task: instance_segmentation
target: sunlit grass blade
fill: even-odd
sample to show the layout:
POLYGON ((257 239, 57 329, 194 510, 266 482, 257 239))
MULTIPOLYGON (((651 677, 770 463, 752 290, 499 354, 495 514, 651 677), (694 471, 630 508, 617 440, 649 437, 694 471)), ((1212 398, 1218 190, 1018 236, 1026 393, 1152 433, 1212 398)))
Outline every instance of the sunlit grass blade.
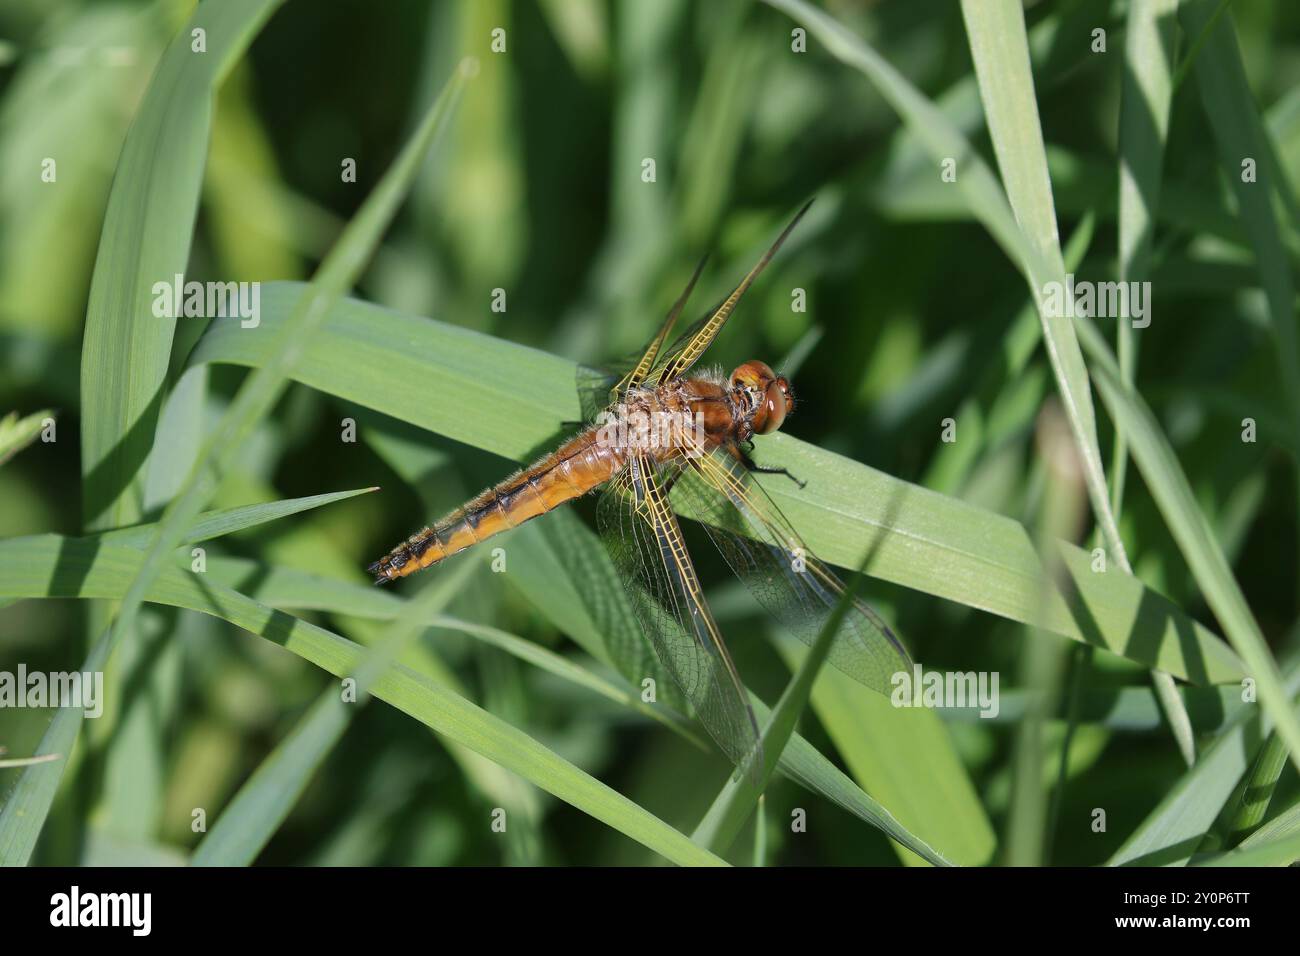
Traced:
MULTIPOLYGON (((1124 66, 1119 123, 1119 201, 1118 206, 1119 278, 1122 282, 1147 280, 1151 247, 1156 225, 1172 92, 1172 72, 1178 36, 1174 17, 1179 0, 1136 0, 1129 7, 1124 50, 1124 66)), ((1136 342, 1131 322, 1117 321, 1117 355, 1125 383, 1132 386, 1137 357, 1136 342)), ((1116 512, 1120 511, 1127 465, 1127 441, 1122 427, 1117 426, 1111 467, 1112 495, 1116 512)))
POLYGON ((51 418, 53 413, 48 409, 20 418, 17 412, 12 412, 0 420, 0 466, 18 452, 34 441, 41 433, 45 421, 51 418))
MULTIPOLYGON (((937 866, 952 865, 952 860, 894 816, 886 806, 866 793, 857 783, 832 763, 801 735, 795 733, 782 755, 780 769, 787 777, 799 783, 811 792, 818 794, 877 829, 921 858, 937 866)), ((758 721, 765 722, 769 719, 770 710, 751 692, 751 703, 758 721)), ((807 646, 801 643, 797 647, 801 654, 807 653, 807 646)), ((836 672, 827 672, 826 677, 839 678, 836 672)))
POLYGON ((26 767, 61 759, 62 755, 58 754, 47 754, 33 757, 15 758, 3 758, 4 749, 0 748, 0 769, 6 769, 26 767))
POLYGON ((190 864, 205 866, 249 866, 282 824, 322 762, 347 731, 354 715, 367 699, 375 680, 388 670, 404 647, 420 634, 428 617, 445 608, 480 564, 468 559, 403 604, 383 642, 368 648, 350 675, 355 681, 346 700, 341 687, 328 686, 308 712, 243 785, 195 849, 190 864))
MULTIPOLYGON (((198 543, 231 534, 339 501, 379 490, 371 487, 224 509, 200 514, 183 536, 181 544, 198 543)), ((99 538, 105 542, 139 548, 146 547, 155 529, 153 525, 141 525, 107 532, 99 538)))
MULTIPOLYGON (((1160 197, 1161 177, 1173 87, 1171 76, 1177 43, 1175 14, 1178 0, 1136 0, 1129 7, 1124 48, 1124 67, 1119 124, 1119 201, 1118 205, 1119 281, 1138 282, 1146 280, 1160 197)), ((1159 671, 1153 673, 1153 684, 1187 765, 1194 763, 1195 747, 1189 716, 1178 700, 1173 679, 1159 671)), ((1128 460, 1127 436, 1122 423, 1116 423, 1111 464, 1111 500, 1117 521, 1122 509, 1128 460)), ((1137 342, 1131 322, 1122 317, 1116 324, 1118 359, 1124 384, 1133 387, 1137 360, 1137 342)), ((1076 669, 1076 678, 1081 678, 1085 668, 1076 669)))
POLYGON ((959 171, 955 185, 994 239, 1014 263, 1027 261, 1028 252, 1024 237, 993 174, 961 133, 938 108, 872 48, 827 13, 801 0, 765 0, 770 5, 781 10, 802 26, 834 56, 865 75, 906 123, 924 149, 937 164, 946 159, 954 160, 959 171))
POLYGON ((1228 835, 1230 842, 1236 843, 1248 836, 1257 828, 1264 818, 1286 763, 1287 753, 1285 745, 1275 730, 1268 738, 1246 782, 1241 801, 1229 823, 1228 835))
POLYGON ((209 140, 215 91, 281 0, 231 0, 225 3, 200 5, 168 45, 124 143, 107 209, 89 295, 81 367, 81 447, 85 525, 89 531, 129 525, 141 518, 142 467, 151 449, 172 345, 176 318, 155 316, 153 285, 186 272, 209 140), (192 48, 195 30, 203 31, 206 52, 197 56, 192 48))
MULTIPOLYGON (((997 840, 978 793, 939 713, 929 708, 897 707, 883 695, 863 692, 861 685, 834 669, 824 669, 813 688, 811 706, 854 780, 872 794, 871 805, 880 812, 869 821, 896 842, 901 860, 911 865, 926 862, 936 865, 983 865, 990 861, 997 840)), ((805 644, 783 639, 777 647, 794 670, 807 652, 805 644)))
POLYGON ((1262 825, 1242 841, 1241 847, 1250 848, 1274 841, 1293 834, 1300 834, 1300 798, 1297 798, 1288 806, 1262 825))
MULTIPOLYGON (((596 780, 525 733, 429 678, 400 665, 388 669, 373 684, 371 693, 444 736, 489 759, 670 860, 683 865, 720 865, 724 862, 629 799, 596 780)), ((25 597, 73 597, 119 601, 138 574, 143 555, 136 549, 44 535, 0 541, 0 592, 25 597)), ((193 610, 219 618, 275 643, 339 678, 356 673, 367 650, 332 632, 259 603, 204 576, 165 564, 145 597, 149 602, 193 610)), ((53 772, 58 763, 28 768, 26 772, 53 772)))
MULTIPOLYGON (((1025 237, 1023 266, 1039 309, 1045 346, 1058 386, 1058 391, 1082 459, 1084 479, 1094 515, 1113 559, 1125 574, 1132 573, 1127 551, 1119 535, 1100 452, 1088 371, 1067 311, 1049 307, 1048 288, 1067 289, 1050 177, 1035 95, 1022 5, 1016 0, 963 0, 962 8, 989 129, 1009 201, 1025 237)), ((1168 674, 1155 674, 1155 681, 1163 703, 1170 708, 1170 723, 1185 758, 1190 762, 1194 753, 1189 722, 1168 674)))
POLYGON ((1262 842, 1249 846, 1244 845, 1222 854, 1195 860, 1192 865, 1197 866, 1222 867, 1277 867, 1290 866, 1300 860, 1300 833, 1296 833, 1268 842, 1262 842))

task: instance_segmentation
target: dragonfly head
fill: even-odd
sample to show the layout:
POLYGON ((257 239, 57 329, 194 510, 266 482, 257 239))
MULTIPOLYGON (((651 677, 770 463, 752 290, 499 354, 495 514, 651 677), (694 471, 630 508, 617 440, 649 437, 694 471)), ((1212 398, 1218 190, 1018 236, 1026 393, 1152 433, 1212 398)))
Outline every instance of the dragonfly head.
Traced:
POLYGON ((780 428, 786 416, 794 411, 795 400, 791 386, 785 378, 777 375, 769 366, 759 360, 752 360, 739 366, 733 371, 730 381, 733 394, 742 404, 748 423, 755 434, 767 434, 780 428))

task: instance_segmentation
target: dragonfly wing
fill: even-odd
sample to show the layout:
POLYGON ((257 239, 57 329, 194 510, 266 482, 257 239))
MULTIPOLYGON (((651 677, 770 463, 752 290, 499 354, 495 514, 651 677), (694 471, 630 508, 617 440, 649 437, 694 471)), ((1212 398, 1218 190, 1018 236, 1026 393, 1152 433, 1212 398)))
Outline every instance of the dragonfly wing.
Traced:
POLYGON ((611 404, 611 395, 617 388, 619 383, 634 366, 636 360, 631 358, 627 362, 612 366, 590 366, 579 364, 574 375, 582 422, 592 422, 599 413, 611 404))
POLYGON ((635 456, 602 493, 597 506, 597 524, 610 554, 627 585, 640 622, 661 661, 691 703, 702 724, 739 770, 759 767, 759 731, 744 688, 704 597, 678 523, 659 481, 668 481, 681 466, 663 466, 644 456, 635 456))
MULTIPOLYGON (((688 459, 690 467, 673 488, 674 501, 688 514, 698 518, 734 572, 744 581, 761 605, 792 633, 811 646, 843 594, 844 586, 832 570, 809 551, 773 501, 736 458, 721 450, 688 459)), ((890 695, 894 673, 913 669, 909 655, 883 619, 864 602, 855 598, 833 639, 828 659, 834 666, 871 689, 890 695)))
POLYGON ((687 302, 708 260, 707 254, 699 262, 687 285, 671 308, 657 333, 644 350, 613 366, 579 366, 576 375, 576 383, 583 420, 591 421, 605 408, 617 402, 619 396, 629 388, 641 385, 656 363, 664 344, 687 302))
POLYGON ((690 336, 682 345, 674 347, 674 353, 663 365, 657 380, 662 383, 681 376, 695 364, 712 343, 744 294, 763 271, 811 205, 811 199, 799 211, 766 252, 723 303, 692 330, 690 336))

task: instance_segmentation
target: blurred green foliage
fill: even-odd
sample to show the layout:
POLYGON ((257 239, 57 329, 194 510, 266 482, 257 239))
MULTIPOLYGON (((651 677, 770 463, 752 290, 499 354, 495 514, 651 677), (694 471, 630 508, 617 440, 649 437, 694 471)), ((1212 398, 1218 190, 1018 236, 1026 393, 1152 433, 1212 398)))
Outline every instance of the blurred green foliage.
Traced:
MULTIPOLYGON (((798 409, 785 430, 829 450, 1032 525, 1044 502, 1034 420, 1055 383, 1040 347, 1007 375, 1000 357, 1027 302, 1024 282, 870 85, 815 44, 794 55, 789 17, 747 0, 432 0, 292 2, 278 10, 220 90, 187 279, 294 280, 309 276, 463 55, 477 56, 481 72, 354 295, 583 361, 620 357, 645 342, 702 253, 714 254, 697 307, 722 297, 791 210, 813 193, 818 203, 707 357, 720 365, 797 355, 798 409), (989 415, 977 439, 955 451, 939 441, 941 423, 974 395, 989 415), (358 183, 341 181, 343 158, 356 159, 358 183), (491 52, 493 29, 506 30, 506 53, 491 52), (807 311, 792 310, 792 288, 806 289, 807 311), (506 311, 492 311, 494 289, 506 290, 506 311), (644 159, 655 160, 655 183, 643 182, 644 159)), ((0 467, 0 536, 82 533, 78 373, 88 290, 109 187, 124 136, 164 47, 193 9, 189 3, 8 0, 0 10, 0 311, 0 414, 55 409, 57 442, 37 441, 0 467), (57 183, 41 182, 44 158, 57 158, 57 183)), ((1193 81, 1174 92, 1152 255, 1153 324, 1142 332, 1136 383, 1168 435, 1265 634, 1280 657, 1297 618, 1296 456, 1263 287, 1193 81), (1239 441, 1244 417, 1258 421, 1259 441, 1239 441)), ((158 607, 143 617, 134 666, 155 667, 159 777, 112 783, 113 736, 90 730, 36 855, 39 862, 178 862, 196 845, 191 808, 217 813, 334 681, 304 661, 207 615, 158 607)), ((483 767, 394 709, 376 704, 358 713, 258 860, 262 862, 347 864, 640 863, 644 848, 495 767, 483 767), (504 792, 513 803, 508 833, 493 833, 490 814, 504 792)), ((514 467, 502 459, 296 385, 261 425, 213 503, 217 508, 379 484, 383 490, 213 541, 213 553, 360 583, 366 562, 514 467), (360 442, 340 443, 340 419, 358 421, 360 442)), ((688 834, 727 777, 727 767, 655 722, 464 635, 438 628, 409 653, 430 656, 469 697, 688 834)), ((1062 237, 1091 212, 1098 225, 1078 275, 1107 280, 1116 274, 1117 140, 1126 3, 1067 0, 1026 4, 1037 97, 1062 237), (1095 28, 1107 30, 1107 52, 1091 51, 1095 28)), ((1089 710, 1071 745, 1050 859, 1063 865, 1101 863, 1156 806, 1186 769, 1158 720, 1111 720, 1089 710), (1108 808, 1107 833, 1088 826, 1095 806, 1108 808)), ((939 0, 832 1, 823 7, 947 111, 992 164, 959 4, 939 0)), ((873 580, 862 587, 929 669, 999 671, 1011 693, 1027 641, 1061 638, 873 580)), ((1231 10, 1242 57, 1289 189, 1300 183, 1300 7, 1282 0, 1252 0, 1231 10)), ((971 792, 970 854, 995 860, 982 819, 1006 833, 1015 780, 1015 708, 998 721, 951 719, 935 757, 933 787, 971 792)), ((765 798, 767 860, 775 863, 890 864, 899 858, 885 837, 831 803, 778 779, 765 798), (808 810, 807 833, 789 832, 794 808, 808 810)), ((0 669, 75 670, 86 653, 87 602, 23 601, 0 609, 0 669)), ((749 687, 774 703, 790 676, 789 649, 774 643, 704 537, 687 530, 715 609, 749 687)), ((1137 576, 1217 631, 1141 477, 1131 468, 1119 525, 1137 576)), ((448 608, 455 617, 494 626, 589 665, 524 588, 478 574, 448 608)), ((1093 696, 1148 686, 1143 667, 1099 651, 1085 677, 1093 696)), ((809 714, 799 732, 861 780, 872 755, 809 714)), ((0 744, 15 757, 35 750, 49 712, 0 710, 0 744)), ((218 365, 199 420, 214 422, 246 372, 218 365)), ((378 639, 375 622, 304 611, 300 615, 366 644, 378 639)), ((1044 723, 1044 792, 1055 785, 1065 721, 1044 723)), ((170 380, 203 330, 203 319, 179 320, 170 380)), ((1278 203, 1290 269, 1300 261, 1295 212, 1278 203)), ((1273 807, 1292 801, 1299 785, 1293 767, 1282 769, 1273 807)), ((1193 724, 1208 733, 1222 710, 1212 702, 1193 724)), ((1112 447, 1111 423, 1098 414, 1102 450, 1112 447)), ((823 677, 814 703, 844 689, 823 677)), ((0 803, 19 771, 0 769, 0 803)), ((747 831, 731 859, 749 859, 747 831)))

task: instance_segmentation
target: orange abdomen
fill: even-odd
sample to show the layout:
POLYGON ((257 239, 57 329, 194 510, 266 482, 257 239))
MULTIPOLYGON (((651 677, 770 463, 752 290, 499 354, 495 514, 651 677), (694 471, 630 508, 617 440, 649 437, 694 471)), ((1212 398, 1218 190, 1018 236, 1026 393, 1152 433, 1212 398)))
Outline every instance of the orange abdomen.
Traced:
POLYGON ((542 514, 603 484, 623 465, 623 456, 618 449, 596 442, 597 430, 592 427, 534 464, 497 484, 435 524, 413 535, 368 568, 379 583, 406 576, 436 563, 449 556, 542 514))

